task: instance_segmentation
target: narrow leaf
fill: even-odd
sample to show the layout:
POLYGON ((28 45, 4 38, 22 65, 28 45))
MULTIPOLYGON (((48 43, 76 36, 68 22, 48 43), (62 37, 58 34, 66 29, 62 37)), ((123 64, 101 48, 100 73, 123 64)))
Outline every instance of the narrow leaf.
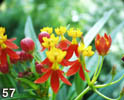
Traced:
POLYGON ((89 45, 98 33, 102 27, 103 27, 110 17, 111 15, 114 11, 113 9, 105 13, 103 17, 95 24, 85 36, 84 39, 84 43, 87 47, 89 45))

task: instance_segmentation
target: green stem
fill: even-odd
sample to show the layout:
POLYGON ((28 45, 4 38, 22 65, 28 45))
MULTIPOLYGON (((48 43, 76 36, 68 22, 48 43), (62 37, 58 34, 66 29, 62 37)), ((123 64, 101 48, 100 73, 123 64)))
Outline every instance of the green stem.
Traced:
POLYGON ((56 94, 53 92, 52 96, 52 100, 56 100, 56 94))
POLYGON ((94 79, 94 83, 96 81, 101 71, 103 65, 104 57, 103 55, 102 57, 102 61, 98 72, 95 78, 94 79))
POLYGON ((100 55, 98 58, 98 62, 96 70, 93 77, 92 81, 95 80, 96 75, 98 71, 100 62, 100 55))
POLYGON ((97 85, 94 87, 98 88, 102 88, 115 84, 124 78, 124 75, 122 76, 117 80, 113 82, 101 85, 97 85))
POLYGON ((84 95, 90 90, 90 87, 88 87, 78 95, 74 100, 80 100, 83 96, 84 95))
MULTIPOLYGON (((89 86, 90 83, 90 79, 89 74, 85 71, 84 67, 83 68, 83 69, 85 73, 86 79, 88 83, 89 86)), ((84 56, 81 56, 80 58, 82 66, 84 66, 85 66, 86 68, 85 60, 84 56)))
POLYGON ((119 98, 115 99, 110 98, 101 93, 97 90, 95 89, 94 91, 99 95, 107 100, 120 100, 121 99, 121 95, 119 98))

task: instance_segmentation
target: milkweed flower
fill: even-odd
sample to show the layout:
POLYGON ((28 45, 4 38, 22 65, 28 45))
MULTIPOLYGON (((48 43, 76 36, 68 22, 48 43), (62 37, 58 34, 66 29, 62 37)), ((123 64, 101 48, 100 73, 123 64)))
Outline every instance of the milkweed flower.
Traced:
POLYGON ((70 59, 72 56, 74 52, 78 58, 79 54, 78 53, 78 44, 76 38, 81 37, 81 36, 83 33, 78 29, 70 28, 70 30, 68 30, 68 34, 71 38, 72 36, 72 41, 70 45, 67 50, 67 54, 65 58, 68 59, 70 59))
POLYGON ((7 39, 7 35, 4 35, 5 31, 5 28, 1 27, 0 28, 0 64, 4 64, 2 65, 7 64, 7 55, 9 55, 9 57, 14 59, 18 59, 20 57, 16 54, 17 53, 12 50, 14 49, 18 49, 18 46, 16 44, 12 43, 15 39, 16 40, 15 38, 9 39, 7 39))
POLYGON ((95 41, 95 45, 96 49, 99 54, 99 55, 104 56, 107 54, 111 45, 112 40, 110 35, 108 36, 105 32, 104 36, 101 37, 99 34, 97 35, 95 41))
POLYGON ((43 41, 44 41, 42 44, 42 46, 46 48, 51 49, 51 48, 56 46, 59 40, 59 37, 55 37, 55 35, 53 34, 49 37, 51 38, 43 37, 43 41))
POLYGON ((57 93, 59 89, 59 79, 61 79, 65 84, 70 85, 72 84, 64 77, 63 73, 64 72, 60 70, 59 64, 61 64, 63 66, 67 66, 71 64, 72 63, 65 63, 64 58, 66 55, 66 51, 62 51, 62 50, 57 48, 54 48, 50 49, 50 50, 46 52, 47 58, 41 63, 44 65, 48 65, 48 68, 41 69, 43 70, 41 71, 45 72, 45 74, 36 80, 35 79, 35 83, 43 83, 48 80, 48 79, 51 75, 51 78, 50 83, 52 88, 55 93, 57 93))
POLYGON ((62 26, 60 27, 55 29, 56 34, 59 36, 60 36, 60 41, 57 46, 57 48, 59 48, 63 50, 64 51, 66 51, 71 43, 71 42, 64 37, 64 35, 67 31, 66 27, 62 26))
POLYGON ((22 39, 20 43, 22 50, 24 50, 24 51, 29 53, 33 52, 35 48, 35 44, 33 40, 30 38, 26 38, 22 39))
POLYGON ((53 28, 51 27, 44 27, 44 28, 39 30, 42 32, 46 32, 50 34, 53 32, 53 28))
MULTIPOLYGON (((79 56, 78 58, 73 65, 72 64, 68 71, 66 75, 69 76, 76 74, 78 71, 79 73, 79 74, 82 80, 85 80, 85 76, 84 71, 90 72, 88 71, 90 70, 87 70, 85 65, 86 64, 82 65, 80 58, 79 56)), ((86 49, 85 46, 82 42, 79 47, 78 45, 78 52, 80 55, 85 57, 86 56, 91 56, 95 53, 92 51, 92 46, 88 46, 86 49)))

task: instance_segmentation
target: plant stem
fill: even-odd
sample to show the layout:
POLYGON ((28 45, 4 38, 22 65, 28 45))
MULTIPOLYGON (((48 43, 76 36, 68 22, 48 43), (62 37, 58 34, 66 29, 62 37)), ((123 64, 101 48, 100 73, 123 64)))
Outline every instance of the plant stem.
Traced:
POLYGON ((95 80, 96 75, 98 71, 100 62, 100 55, 98 58, 98 62, 96 70, 93 77, 92 81, 95 80))
POLYGON ((56 100, 56 94, 53 92, 52 96, 52 100, 56 100))
POLYGON ((97 90, 95 89, 94 91, 99 95, 107 100, 120 100, 121 99, 121 95, 119 98, 115 99, 110 98, 101 93, 97 90))
POLYGON ((122 76, 117 80, 113 82, 101 85, 97 85, 94 87, 98 88, 102 88, 115 84, 124 78, 124 75, 122 76))
POLYGON ((82 95, 86 94, 90 89, 89 85, 85 90, 80 93, 74 100, 79 100, 84 96, 82 95))
POLYGON ((94 79, 94 83, 96 81, 101 71, 103 65, 104 57, 103 55, 102 57, 102 61, 100 67, 96 76, 94 79))

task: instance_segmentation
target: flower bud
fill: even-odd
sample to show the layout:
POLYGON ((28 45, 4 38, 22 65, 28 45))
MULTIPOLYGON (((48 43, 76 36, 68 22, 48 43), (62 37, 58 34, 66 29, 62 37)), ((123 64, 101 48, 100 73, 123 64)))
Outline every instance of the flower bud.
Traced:
POLYGON ((111 45, 112 40, 110 35, 108 36, 105 32, 104 36, 101 37, 99 34, 96 36, 95 43, 96 50, 98 51, 99 55, 103 56, 107 54, 111 45))
POLYGON ((38 38, 40 42, 41 43, 45 42, 43 41, 43 37, 45 37, 50 38, 50 34, 46 32, 41 32, 38 36, 38 38))
POLYGON ((19 72, 18 75, 19 78, 22 78, 23 76, 23 72, 19 72))
POLYGON ((124 63, 124 57, 123 55, 122 60, 124 63))
POLYGON ((111 74, 114 76, 116 73, 116 67, 115 64, 112 68, 112 70, 111 74))
POLYGON ((36 72, 40 74, 42 74, 41 68, 42 70, 43 66, 42 64, 35 63, 36 68, 36 72))
POLYGON ((1 65, 0 63, 0 72, 5 73, 3 74, 7 74, 9 72, 9 68, 8 64, 1 65))
POLYGON ((26 52, 30 53, 34 50, 35 46, 35 45, 34 41, 30 38, 26 38, 22 39, 20 43, 22 50, 24 50, 26 52))

